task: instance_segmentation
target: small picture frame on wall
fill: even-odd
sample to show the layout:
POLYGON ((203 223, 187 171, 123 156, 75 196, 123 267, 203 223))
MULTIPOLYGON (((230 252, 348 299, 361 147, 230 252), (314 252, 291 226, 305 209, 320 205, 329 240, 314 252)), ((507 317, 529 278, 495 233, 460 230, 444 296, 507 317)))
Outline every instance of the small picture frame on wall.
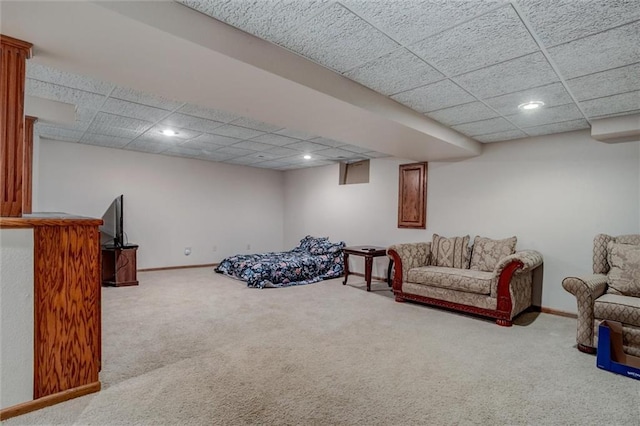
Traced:
POLYGON ((398 212, 398 228, 426 229, 426 218, 427 182, 428 162, 405 164, 399 166, 399 189, 398 212))

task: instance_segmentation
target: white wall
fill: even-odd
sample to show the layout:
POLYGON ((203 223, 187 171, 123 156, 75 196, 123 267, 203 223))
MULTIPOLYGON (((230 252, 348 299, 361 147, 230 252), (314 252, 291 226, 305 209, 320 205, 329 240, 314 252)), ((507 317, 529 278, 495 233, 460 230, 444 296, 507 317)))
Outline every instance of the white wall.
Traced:
POLYGON ((129 242, 139 244, 138 257, 138 269, 148 268, 213 263, 235 253, 281 250, 283 242, 283 172, 189 159, 142 153, 48 140, 42 140, 40 144, 39 173, 39 210, 64 212, 100 218, 116 196, 124 193, 125 227, 129 242), (188 257, 184 255, 184 247, 191 247, 193 253, 188 257))
POLYGON ((34 283, 33 279, 34 257, 33 229, 0 229, 0 299, 0 409, 33 400, 34 332, 34 283))
MULTIPOLYGON (((427 230, 404 230, 397 227, 398 165, 409 162, 397 159, 372 159, 370 184, 338 186, 338 165, 287 172, 285 180, 285 245, 293 245, 305 234, 323 235, 344 240, 349 245, 372 244, 384 246, 399 242, 430 240, 433 232, 446 236, 471 234, 499 238, 517 235, 519 249, 532 248, 540 251, 545 258, 542 306, 576 313, 575 298, 562 289, 561 282, 566 275, 591 273, 592 238, 598 233, 622 234, 640 232, 640 143, 605 144, 591 139, 587 130, 556 135, 486 145, 482 156, 458 162, 433 162, 428 165, 427 230)), ((382 275, 387 262, 378 260, 374 274, 382 275)), ((361 262, 354 265, 362 273, 361 262)))

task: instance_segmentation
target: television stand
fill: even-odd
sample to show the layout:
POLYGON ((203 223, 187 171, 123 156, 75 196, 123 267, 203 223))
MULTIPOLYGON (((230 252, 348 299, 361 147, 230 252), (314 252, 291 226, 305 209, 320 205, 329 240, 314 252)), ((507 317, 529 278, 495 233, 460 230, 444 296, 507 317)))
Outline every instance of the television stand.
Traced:
POLYGON ((138 245, 126 245, 121 247, 105 246, 102 247, 102 286, 113 286, 117 287, 138 285, 137 274, 137 265, 136 258, 138 245))

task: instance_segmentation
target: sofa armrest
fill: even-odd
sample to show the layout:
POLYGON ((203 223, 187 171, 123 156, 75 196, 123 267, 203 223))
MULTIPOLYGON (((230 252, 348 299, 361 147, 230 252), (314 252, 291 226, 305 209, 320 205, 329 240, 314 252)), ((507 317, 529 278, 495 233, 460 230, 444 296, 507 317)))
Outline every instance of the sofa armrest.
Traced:
POLYGON ((515 261, 522 263, 522 266, 515 271, 516 274, 527 273, 540 266, 543 262, 543 258, 540 252, 533 250, 522 250, 503 258, 499 261, 494 270, 494 274, 499 275, 506 266, 515 261))
POLYGON ((607 288, 607 276, 603 274, 594 274, 581 277, 567 277, 561 282, 564 289, 576 297, 578 314, 577 335, 577 343, 584 348, 594 348, 594 303, 597 298, 604 294, 607 288))
POLYGON ((430 256, 431 242, 423 242, 419 243, 406 243, 393 245, 387 248, 387 255, 394 261, 393 290, 400 290, 403 277, 407 276, 409 269, 428 265, 430 256))

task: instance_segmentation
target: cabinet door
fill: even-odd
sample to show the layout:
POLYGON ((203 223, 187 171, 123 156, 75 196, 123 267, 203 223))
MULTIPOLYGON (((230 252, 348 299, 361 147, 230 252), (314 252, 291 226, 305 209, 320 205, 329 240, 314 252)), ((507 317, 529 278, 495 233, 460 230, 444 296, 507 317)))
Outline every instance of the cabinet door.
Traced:
POLYGON ((426 229, 426 200, 427 178, 427 163, 414 163, 414 164, 399 165, 399 190, 398 213, 398 228, 407 228, 426 229))

